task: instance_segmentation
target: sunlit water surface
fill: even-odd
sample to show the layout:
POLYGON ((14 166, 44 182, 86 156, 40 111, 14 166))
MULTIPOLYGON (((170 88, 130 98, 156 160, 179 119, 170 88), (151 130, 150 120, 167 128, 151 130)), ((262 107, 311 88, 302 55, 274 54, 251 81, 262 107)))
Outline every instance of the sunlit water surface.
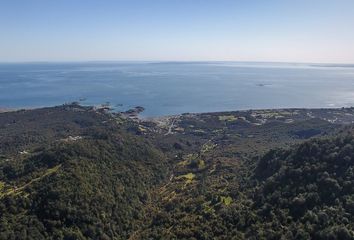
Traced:
POLYGON ((301 64, 218 62, 166 62, 162 63, 152 62, 100 62, 98 63, 37 63, 15 64, 0 64, 0 108, 27 108, 57 105, 69 102, 82 100, 82 104, 91 105, 96 105, 108 102, 118 111, 139 105, 145 107, 144 116, 157 116, 193 112, 210 112, 230 110, 274 108, 304 107, 308 108, 331 107, 345 107, 354 106, 354 66, 301 64))

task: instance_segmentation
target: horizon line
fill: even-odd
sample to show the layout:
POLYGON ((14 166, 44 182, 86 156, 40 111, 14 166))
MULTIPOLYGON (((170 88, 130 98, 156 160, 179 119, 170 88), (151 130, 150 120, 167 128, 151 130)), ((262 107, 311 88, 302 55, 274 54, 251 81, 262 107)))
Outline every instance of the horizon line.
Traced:
POLYGON ((354 62, 350 63, 340 62, 318 62, 296 61, 268 61, 260 60, 262 61, 242 60, 105 60, 100 60, 31 60, 25 61, 0 61, 0 64, 41 64, 39 63, 45 64, 68 63, 229 63, 267 63, 290 64, 310 64, 343 65, 354 65, 354 62))

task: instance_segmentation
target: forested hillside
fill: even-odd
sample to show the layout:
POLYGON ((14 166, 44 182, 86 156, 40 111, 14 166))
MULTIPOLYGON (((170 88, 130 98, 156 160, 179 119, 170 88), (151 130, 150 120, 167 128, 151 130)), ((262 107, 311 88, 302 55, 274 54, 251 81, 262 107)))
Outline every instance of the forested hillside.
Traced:
POLYGON ((259 183, 255 190, 253 210, 261 217, 261 227, 268 237, 285 235, 302 239, 353 239, 354 221, 353 217, 354 209, 354 136, 352 130, 343 136, 319 140, 315 139, 289 150, 283 150, 271 151, 261 158, 254 175, 259 183))
POLYGON ((354 239, 354 133, 350 126, 345 127, 320 119, 297 116, 299 120, 290 123, 279 121, 279 117, 264 124, 259 124, 257 119, 212 114, 184 116, 165 129, 154 122, 141 122, 88 107, 82 107, 74 104, 51 108, 0 114, 0 145, 0 239, 327 239, 354 239))
MULTIPOLYGON (((144 205, 150 201, 149 189, 163 180, 167 173, 166 161, 163 155, 145 140, 136 137, 121 130, 115 122, 103 127, 101 121, 109 121, 108 117, 98 113, 83 111, 66 118, 66 124, 62 125, 56 117, 66 114, 71 115, 74 108, 61 108, 54 110, 50 109, 53 118, 46 117, 49 111, 38 112, 32 116, 38 119, 45 117, 50 127, 50 121, 54 121, 60 126, 60 130, 69 126, 75 126, 71 129, 65 134, 80 133, 81 130, 84 135, 67 137, 52 129, 47 132, 45 128, 38 130, 44 133, 40 136, 47 137, 47 143, 41 143, 39 148, 36 141, 32 142, 20 142, 22 148, 26 147, 26 152, 9 154, 11 146, 5 145, 3 158, 0 167, 0 239, 125 239, 141 224, 141 220, 144 215, 144 205)), ((24 126, 29 122, 24 119, 18 119, 24 126)), ((23 135, 28 135, 27 129, 23 129, 23 135)), ((6 141, 13 141, 10 136, 6 141)), ((31 130, 36 133, 36 128, 31 130)))

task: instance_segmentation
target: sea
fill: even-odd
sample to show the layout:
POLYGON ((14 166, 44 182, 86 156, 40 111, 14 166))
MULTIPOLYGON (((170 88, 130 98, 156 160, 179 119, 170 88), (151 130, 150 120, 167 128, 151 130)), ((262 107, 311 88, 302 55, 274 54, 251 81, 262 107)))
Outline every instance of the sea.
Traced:
POLYGON ((146 109, 141 116, 152 117, 188 113, 216 112, 255 109, 294 108, 334 108, 354 106, 354 65, 298 63, 231 62, 71 62, 53 63, 38 62, 34 63, 0 63, 0 109, 17 109, 42 107, 59 105, 76 101, 84 105, 94 105, 109 104, 116 111, 123 111, 140 105, 146 109))

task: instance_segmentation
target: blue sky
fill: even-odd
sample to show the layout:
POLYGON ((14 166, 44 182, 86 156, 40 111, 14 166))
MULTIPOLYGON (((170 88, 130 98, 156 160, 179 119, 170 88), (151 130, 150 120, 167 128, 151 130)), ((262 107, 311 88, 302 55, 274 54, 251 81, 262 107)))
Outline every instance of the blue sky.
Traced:
POLYGON ((354 0, 349 0, 0 0, 0 61, 79 61, 102 60, 162 60, 193 61, 206 60, 265 61, 354 63, 354 0))

